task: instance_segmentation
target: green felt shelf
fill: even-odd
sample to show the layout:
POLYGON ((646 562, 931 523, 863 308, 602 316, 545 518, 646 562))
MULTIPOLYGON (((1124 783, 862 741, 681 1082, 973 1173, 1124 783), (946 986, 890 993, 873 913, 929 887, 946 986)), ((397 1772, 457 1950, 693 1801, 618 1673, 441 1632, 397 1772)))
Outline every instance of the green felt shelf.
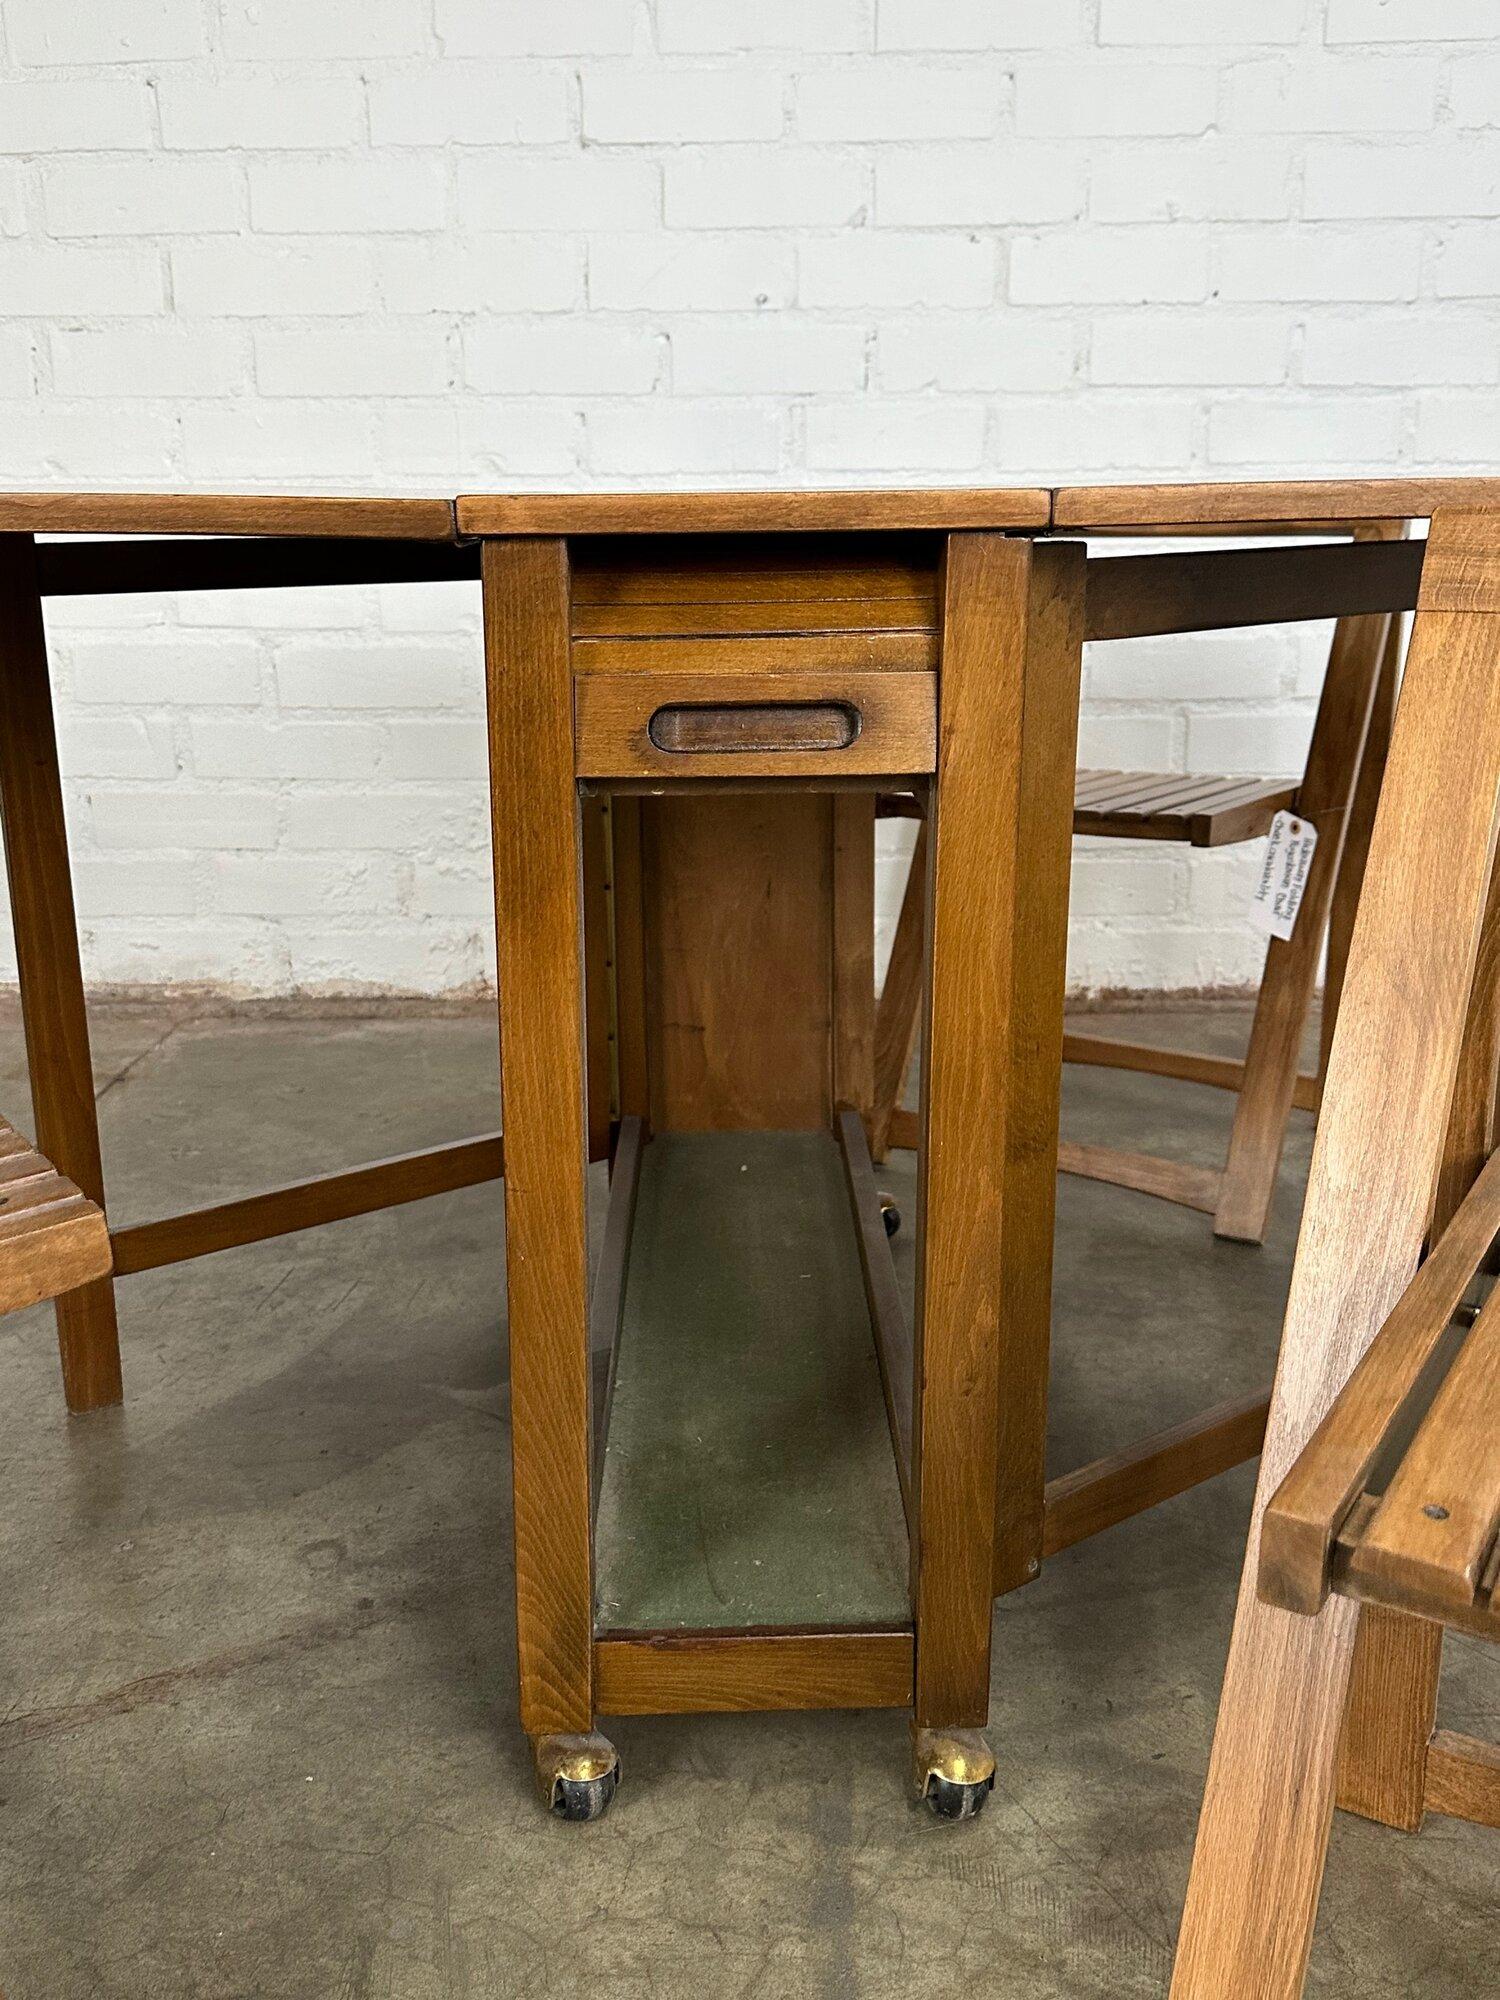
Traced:
POLYGON ((706 1629, 752 1625, 907 1623, 906 1531, 839 1150, 825 1133, 661 1134, 646 1147, 642 1169, 597 1530, 597 1615, 600 1628, 706 1629))

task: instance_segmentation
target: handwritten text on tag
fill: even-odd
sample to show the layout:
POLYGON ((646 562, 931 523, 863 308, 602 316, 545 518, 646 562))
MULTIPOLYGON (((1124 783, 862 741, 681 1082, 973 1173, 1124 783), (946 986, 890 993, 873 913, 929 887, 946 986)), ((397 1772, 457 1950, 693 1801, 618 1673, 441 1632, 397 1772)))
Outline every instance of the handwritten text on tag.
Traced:
POLYGON ((1316 828, 1307 820, 1282 809, 1272 819, 1260 876, 1252 895, 1250 913, 1252 928, 1261 934, 1289 941, 1293 934, 1318 837, 1316 828))

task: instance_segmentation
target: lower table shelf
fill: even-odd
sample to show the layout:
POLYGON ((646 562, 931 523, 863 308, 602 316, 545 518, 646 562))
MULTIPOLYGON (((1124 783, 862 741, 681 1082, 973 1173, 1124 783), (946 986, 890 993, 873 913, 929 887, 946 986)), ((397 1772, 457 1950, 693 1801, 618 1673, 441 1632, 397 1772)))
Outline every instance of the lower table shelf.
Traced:
POLYGON ((646 1146, 641 1166, 596 1532, 597 1627, 602 1634, 725 1634, 751 1627, 910 1631, 906 1528, 841 1155, 833 1136, 818 1132, 662 1133, 646 1146))

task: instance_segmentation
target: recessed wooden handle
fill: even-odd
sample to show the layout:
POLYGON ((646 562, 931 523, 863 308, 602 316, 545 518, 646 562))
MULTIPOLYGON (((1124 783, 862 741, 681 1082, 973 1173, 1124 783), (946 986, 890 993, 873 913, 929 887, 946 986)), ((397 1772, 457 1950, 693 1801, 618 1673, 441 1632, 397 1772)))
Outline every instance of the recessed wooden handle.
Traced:
POLYGON ((654 710, 648 725, 648 737, 657 750, 672 753, 773 753, 779 751, 835 751, 848 748, 860 734, 861 715, 851 703, 670 704, 654 710))

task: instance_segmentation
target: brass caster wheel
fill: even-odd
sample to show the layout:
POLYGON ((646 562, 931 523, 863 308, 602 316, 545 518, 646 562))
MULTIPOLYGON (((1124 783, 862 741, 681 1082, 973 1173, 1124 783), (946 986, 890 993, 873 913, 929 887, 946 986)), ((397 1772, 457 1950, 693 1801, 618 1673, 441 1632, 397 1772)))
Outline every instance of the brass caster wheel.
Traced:
POLYGON ((900 1229, 902 1221, 901 1212, 893 1196, 887 1192, 881 1191, 878 1196, 879 1207, 884 1228, 888 1238, 893 1238, 900 1229))
POLYGON ((976 1730, 939 1731, 913 1728, 913 1784, 916 1794, 937 1817, 949 1820, 972 1819, 979 1814, 994 1786, 995 1762, 984 1735, 976 1730))
POLYGON ((596 1732, 585 1734, 551 1734, 532 1739, 538 1790, 552 1816, 571 1823, 592 1821, 601 1818, 609 1806, 619 1783, 620 1766, 617 1752, 606 1738, 596 1732))

